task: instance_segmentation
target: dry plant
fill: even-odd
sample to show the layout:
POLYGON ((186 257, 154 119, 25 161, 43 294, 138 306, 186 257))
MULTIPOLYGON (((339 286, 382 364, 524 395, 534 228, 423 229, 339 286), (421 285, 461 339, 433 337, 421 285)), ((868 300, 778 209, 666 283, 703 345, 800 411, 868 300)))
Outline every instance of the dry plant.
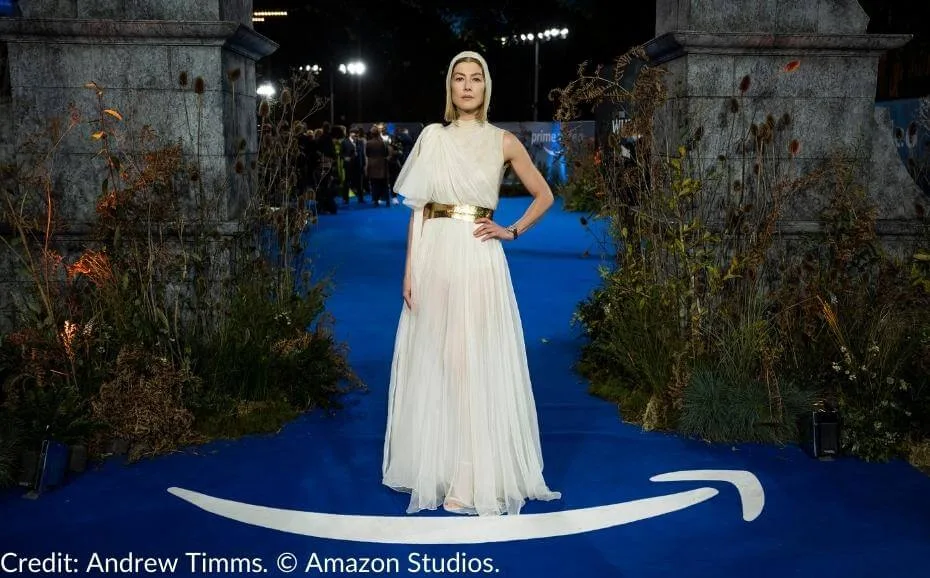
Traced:
MULTIPOLYGON (((760 393, 741 397, 753 406, 732 417, 770 425, 764 434, 742 427, 740 435, 778 439, 791 429, 789 412, 784 406, 797 396, 785 392, 774 370, 781 350, 773 341, 770 319, 760 318, 759 297, 764 294, 785 210, 800 192, 812 187, 819 175, 799 173, 793 160, 801 146, 791 135, 791 118, 787 113, 760 112, 746 93, 754 79, 742 78, 731 99, 722 102, 722 110, 681 109, 681 103, 669 95, 665 69, 652 66, 642 48, 636 48, 617 59, 609 71, 600 66, 589 72, 583 64, 576 80, 552 96, 559 101, 558 120, 571 120, 583 107, 612 107, 626 113, 617 130, 601 136, 598 162, 604 215, 610 220, 616 246, 614 268, 605 274, 604 287, 579 309, 579 318, 588 328, 593 341, 578 366, 595 382, 593 390, 621 401, 626 418, 650 427, 673 427, 683 423, 710 424, 711 407, 686 401, 696 372, 710 366, 715 374, 698 380, 709 388, 745 388, 747 379, 759 384, 760 393), (728 364, 724 349, 739 348, 751 361, 728 364), (715 119, 713 139, 708 137, 707 119, 715 119)), ((789 62, 774 74, 791 74, 801 63, 789 62)), ((719 431, 710 437, 727 437, 719 431)))
POLYGON ((823 401, 839 406, 844 417, 843 449, 866 459, 924 455, 925 440, 930 438, 930 386, 926 377, 930 356, 930 286, 926 238, 902 258, 884 249, 876 231, 877 212, 856 161, 866 157, 842 150, 818 164, 798 160, 803 143, 793 137, 793 120, 787 111, 765 111, 749 93, 751 85, 764 87, 775 76, 795 73, 804 62, 788 61, 757 77, 742 77, 730 99, 714 99, 708 111, 688 99, 675 100, 666 90, 665 71, 652 65, 638 47, 617 60, 613 69, 580 67, 578 79, 552 95, 559 100, 559 120, 571 120, 584 107, 608 106, 623 111, 627 118, 613 134, 603 135, 594 160, 597 186, 577 187, 575 191, 593 191, 599 214, 609 219, 616 249, 614 266, 604 271, 603 282, 575 313, 590 338, 577 365, 595 394, 619 402, 624 418, 650 428, 672 429, 713 441, 792 441, 797 433, 795 417, 823 401), (785 224, 797 219, 817 220, 820 231, 784 233, 785 224))
POLYGON ((134 460, 174 450, 180 445, 196 443, 204 440, 194 429, 194 415, 186 406, 186 399, 199 384, 197 378, 184 368, 178 369, 166 358, 153 357, 150 353, 140 348, 125 348, 118 354, 111 379, 102 384, 92 403, 92 415, 104 425, 108 438, 132 442, 129 459, 134 460))
MULTIPOLYGON (((318 85, 315 74, 297 73, 283 89, 279 101, 263 100, 258 108, 259 132, 259 151, 251 174, 252 188, 259 193, 251 199, 245 214, 245 222, 251 225, 250 231, 255 234, 255 227, 271 226, 275 234, 281 263, 292 263, 299 255, 300 238, 308 224, 317 220, 312 208, 317 192, 311 188, 301 190, 301 173, 306 162, 303 157, 300 140, 307 130, 307 119, 322 108, 326 101, 312 94, 318 85)), ((281 279, 281 290, 286 294, 292 289, 294 278, 287 276, 281 279)), ((289 273, 292 268, 282 267, 282 273, 289 273)))
MULTIPOLYGON (((206 429, 217 436, 249 433, 227 419, 232 408, 258 404, 271 410, 258 428, 275 428, 296 412, 332 404, 344 390, 339 384, 362 385, 345 360, 345 349, 334 341, 325 309, 325 283, 312 279, 305 251, 309 240, 310 196, 297 188, 303 120, 321 107, 321 99, 311 99, 316 80, 307 73, 294 77, 278 102, 263 101, 257 112, 261 121, 257 151, 250 151, 245 136, 238 143, 230 168, 203 153, 206 81, 184 73, 178 78, 179 93, 190 130, 185 142, 168 142, 149 126, 136 127, 122 112, 108 105, 106 89, 91 82, 87 86, 97 99, 90 115, 72 106, 66 122, 53 119, 39 136, 22 149, 23 165, 5 172, 2 190, 4 235, 10 255, 19 261, 27 276, 15 294, 18 317, 5 347, 16 354, 2 386, 6 409, 23 422, 28 445, 47 436, 80 440, 117 438, 129 441, 132 459, 164 452, 199 438, 206 429), (65 211, 59 157, 64 140, 91 142, 95 150, 91 161, 101 178, 92 229, 77 229, 65 211), (74 235, 86 241, 75 247, 74 235)), ((226 76, 234 88, 242 73, 235 69, 226 76)))

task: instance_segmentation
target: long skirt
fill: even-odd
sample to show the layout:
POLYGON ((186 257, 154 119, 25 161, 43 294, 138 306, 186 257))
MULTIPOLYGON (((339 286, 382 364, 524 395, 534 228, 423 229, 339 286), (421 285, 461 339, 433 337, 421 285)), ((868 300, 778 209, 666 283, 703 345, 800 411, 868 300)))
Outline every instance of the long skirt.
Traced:
POLYGON ((485 515, 519 514, 527 499, 552 500, 562 497, 547 487, 542 474, 543 464, 534 397, 530 379, 521 320, 504 251, 499 239, 483 241, 473 236, 476 224, 452 218, 431 218, 423 223, 413 256, 412 308, 403 307, 397 329, 389 392, 387 426, 384 449, 383 484, 411 495, 407 513, 442 507, 457 513, 485 515))

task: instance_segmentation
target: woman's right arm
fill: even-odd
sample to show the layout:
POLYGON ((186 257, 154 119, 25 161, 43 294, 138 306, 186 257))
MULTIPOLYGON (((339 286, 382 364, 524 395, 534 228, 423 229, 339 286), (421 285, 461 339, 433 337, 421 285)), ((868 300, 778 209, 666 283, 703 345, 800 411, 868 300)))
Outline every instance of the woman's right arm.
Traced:
POLYGON ((405 275, 409 275, 411 273, 412 265, 412 248, 413 234, 415 215, 415 209, 410 211, 410 217, 408 226, 407 247, 406 254, 405 275))
POLYGON ((415 213, 416 209, 410 211, 411 215, 408 227, 407 247, 405 269, 402 292, 404 300, 408 308, 412 308, 412 247, 415 213))

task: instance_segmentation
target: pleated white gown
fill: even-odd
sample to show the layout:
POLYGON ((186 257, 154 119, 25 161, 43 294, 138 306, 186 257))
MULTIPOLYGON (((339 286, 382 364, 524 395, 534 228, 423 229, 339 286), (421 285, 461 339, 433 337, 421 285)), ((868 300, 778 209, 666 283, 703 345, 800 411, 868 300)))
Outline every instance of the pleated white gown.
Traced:
POLYGON ((403 306, 397 331, 391 376, 383 465, 383 484, 411 495, 407 513, 442 507, 447 498, 465 506, 463 513, 483 515, 518 514, 527 499, 552 500, 561 496, 548 488, 542 474, 543 464, 536 412, 520 317, 503 248, 499 240, 482 241, 473 236, 476 224, 452 218, 422 219, 422 207, 428 201, 496 208, 504 170, 502 130, 489 124, 467 121, 446 126, 432 124, 424 130, 397 180, 396 188, 415 213, 412 255, 412 310, 403 306))

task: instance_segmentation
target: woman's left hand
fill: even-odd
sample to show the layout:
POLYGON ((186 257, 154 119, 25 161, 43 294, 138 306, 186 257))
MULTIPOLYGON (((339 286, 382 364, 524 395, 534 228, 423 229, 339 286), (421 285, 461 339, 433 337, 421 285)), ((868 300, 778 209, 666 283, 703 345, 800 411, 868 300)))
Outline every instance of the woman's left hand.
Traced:
POLYGON ((494 222, 490 219, 486 217, 480 218, 474 222, 479 225, 474 232, 474 236, 480 238, 482 242, 490 239, 513 240, 512 233, 505 228, 494 222))

